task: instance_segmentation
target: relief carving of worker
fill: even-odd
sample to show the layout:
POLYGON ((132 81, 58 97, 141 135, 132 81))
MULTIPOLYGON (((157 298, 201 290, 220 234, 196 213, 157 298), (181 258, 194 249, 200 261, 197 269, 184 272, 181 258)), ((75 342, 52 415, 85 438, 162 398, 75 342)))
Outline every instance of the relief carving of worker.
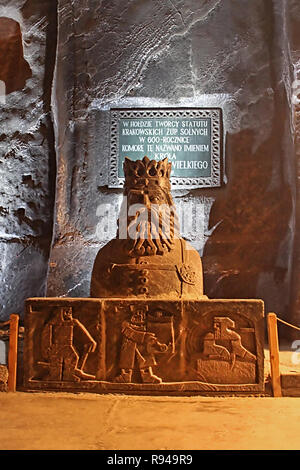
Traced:
POLYGON ((141 377, 143 383, 161 383, 163 379, 153 374, 152 367, 156 365, 155 353, 160 352, 166 352, 168 348, 167 345, 159 342, 155 334, 147 331, 145 322, 146 316, 142 310, 138 310, 133 313, 129 321, 124 321, 122 325, 122 341, 119 366, 121 370, 120 375, 116 377, 115 381, 128 383, 132 381, 132 375, 136 360, 141 377))
POLYGON ((80 381, 80 379, 94 379, 95 376, 85 373, 83 370, 89 353, 94 352, 96 348, 96 343, 88 331, 78 319, 73 318, 72 307, 56 307, 54 310, 54 315, 45 326, 42 333, 42 354, 48 360, 49 374, 48 380, 62 381, 80 381))

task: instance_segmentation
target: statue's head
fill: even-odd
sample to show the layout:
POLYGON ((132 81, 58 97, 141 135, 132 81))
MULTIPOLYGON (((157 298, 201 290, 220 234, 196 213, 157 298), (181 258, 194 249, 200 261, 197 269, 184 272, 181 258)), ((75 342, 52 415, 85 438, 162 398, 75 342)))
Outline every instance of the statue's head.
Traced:
POLYGON ((171 165, 168 161, 167 158, 161 161, 151 160, 146 156, 141 160, 132 161, 126 156, 124 162, 124 173, 125 177, 124 194, 135 199, 134 194, 138 195, 138 193, 145 195, 145 199, 143 199, 142 203, 152 203, 154 202, 158 204, 165 203, 172 205, 173 203, 170 192, 171 188, 170 181, 171 165))
POLYGON ((214 325, 213 323, 215 334, 215 338, 221 338, 222 332, 227 329, 234 329, 235 327, 235 322, 231 319, 228 317, 215 317, 214 320, 214 325))
POLYGON ((62 312, 63 318, 65 321, 72 320, 73 318, 72 311, 72 307, 64 307, 63 309, 62 307, 62 312))
POLYGON ((124 173, 125 177, 124 194, 126 203, 126 207, 122 206, 119 221, 119 236, 120 234, 120 226, 123 222, 123 234, 126 233, 130 255, 134 257, 162 254, 167 250, 171 250, 173 246, 175 237, 179 237, 178 221, 174 205, 171 194, 170 175, 171 171, 171 163, 166 159, 160 161, 150 160, 146 156, 141 160, 133 161, 126 157, 124 163, 124 173))
POLYGON ((72 315, 72 307, 62 307, 58 306, 60 307, 55 307, 53 310, 54 319, 60 322, 71 320, 73 318, 72 315))
POLYGON ((142 310, 138 310, 132 314, 131 317, 130 322, 135 325, 139 326, 143 326, 145 325, 146 315, 142 310))

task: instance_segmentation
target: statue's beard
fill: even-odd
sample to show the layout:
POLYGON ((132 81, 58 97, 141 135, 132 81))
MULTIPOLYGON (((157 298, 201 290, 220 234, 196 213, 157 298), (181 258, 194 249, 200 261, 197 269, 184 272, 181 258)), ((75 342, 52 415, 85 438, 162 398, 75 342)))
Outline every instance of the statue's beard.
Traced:
POLYGON ((167 205, 161 210, 161 206, 152 204, 151 209, 144 207, 138 210, 135 215, 127 218, 127 242, 126 246, 128 250, 128 254, 133 257, 161 255, 171 250, 174 246, 175 239, 179 237, 179 231, 177 214, 171 207, 167 205))

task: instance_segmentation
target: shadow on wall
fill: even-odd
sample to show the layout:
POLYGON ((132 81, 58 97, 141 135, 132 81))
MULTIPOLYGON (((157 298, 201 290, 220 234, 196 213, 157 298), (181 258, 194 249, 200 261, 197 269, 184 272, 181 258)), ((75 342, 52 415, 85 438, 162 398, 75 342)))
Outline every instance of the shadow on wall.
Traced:
POLYGON ((267 141, 251 156, 254 137, 252 131, 244 131, 239 134, 228 136, 228 167, 229 181, 227 186, 222 188, 212 208, 210 216, 210 228, 219 223, 206 244, 203 255, 205 293, 211 298, 263 298, 267 307, 282 312, 287 306, 287 287, 289 283, 288 253, 292 250, 289 224, 292 213, 292 193, 293 181, 288 181, 283 168, 282 155, 274 155, 271 143, 267 141))
POLYGON ((9 94, 15 91, 23 89, 27 80, 33 75, 29 65, 23 55, 23 50, 22 35, 19 23, 10 18, 4 17, 0 17, 0 81, 5 82, 5 93, 9 94))

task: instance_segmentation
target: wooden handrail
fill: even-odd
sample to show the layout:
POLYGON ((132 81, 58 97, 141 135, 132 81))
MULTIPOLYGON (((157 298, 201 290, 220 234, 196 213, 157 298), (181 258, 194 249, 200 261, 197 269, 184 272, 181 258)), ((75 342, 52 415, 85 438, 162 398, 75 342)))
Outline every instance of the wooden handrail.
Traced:
POLYGON ((277 321, 277 317, 275 313, 269 313, 267 317, 268 334, 269 344, 270 361, 271 367, 271 377, 273 393, 273 397, 282 397, 281 379, 280 375, 279 362, 279 349, 278 336, 277 321))
POLYGON ((19 316, 15 314, 11 314, 10 317, 9 343, 8 364, 8 391, 12 392, 16 392, 17 368, 17 363, 18 343, 19 321, 19 316))

